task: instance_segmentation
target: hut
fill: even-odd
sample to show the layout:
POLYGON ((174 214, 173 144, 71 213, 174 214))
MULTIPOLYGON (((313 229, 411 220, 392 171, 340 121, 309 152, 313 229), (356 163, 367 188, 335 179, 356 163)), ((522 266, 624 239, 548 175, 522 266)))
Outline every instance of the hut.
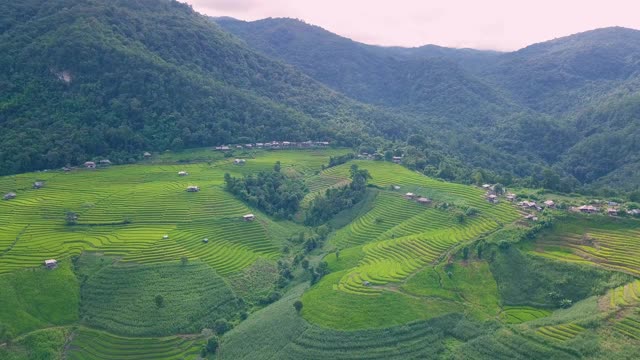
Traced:
POLYGON ((44 186, 44 182, 40 181, 36 181, 35 183, 34 181, 33 188, 35 189, 39 189, 43 187, 44 186))
POLYGON ((186 176, 189 174, 185 171, 179 171, 178 174, 180 176, 186 176))
POLYGON ((410 200, 415 198, 417 196, 414 193, 408 192, 403 196, 407 199, 410 200))
POLYGON ((243 216, 243 220, 246 221, 253 221, 255 219, 255 215, 253 214, 247 214, 243 216))
POLYGON ((151 153, 149 152, 144 152, 143 155, 144 158, 149 158, 151 157, 151 153))
POLYGON ((424 197, 421 197, 416 200, 419 204, 427 205, 432 203, 432 200, 424 197))
POLYGON ((506 198, 507 200, 512 202, 516 200, 517 198, 516 194, 510 193, 506 195, 506 198))
POLYGON ((103 159, 99 161, 99 165, 106 166, 108 166, 112 164, 113 163, 109 160, 107 159, 103 159))
POLYGON ((371 284, 370 282, 365 280, 365 282, 364 280, 362 284, 367 287, 372 285, 371 284))
POLYGON ((71 170, 71 168, 70 167, 66 167, 66 166, 61 169, 65 172, 70 172, 71 170))
POLYGON ((188 186, 186 191, 189 192, 199 192, 200 190, 201 189, 197 186, 188 186))
POLYGON ((3 196, 4 201, 5 200, 10 200, 16 198, 16 193, 12 192, 10 192, 6 194, 3 196))
POLYGON ((487 196, 487 200, 491 203, 498 203, 498 199, 497 195, 493 194, 490 194, 487 196))
POLYGON ((581 213, 585 213, 590 214, 595 213, 599 210, 597 208, 591 205, 585 205, 578 207, 578 209, 581 213))
POLYGON ((53 269, 57 267, 57 260, 53 259, 49 259, 44 261, 44 264, 47 269, 53 269))
POLYGON ((400 190, 401 187, 397 185, 394 185, 393 188, 395 190, 400 190))
POLYGON ((208 238, 204 238, 203 241, 203 243, 208 243, 209 239, 208 238))
POLYGON ((618 210, 615 208, 608 208, 607 210, 607 214, 610 216, 617 216, 618 214, 618 210))
POLYGON ((88 161, 84 163, 84 166, 87 168, 92 169, 96 168, 96 163, 92 161, 88 161))
POLYGON ((551 208, 555 208, 556 205, 554 201, 552 200, 546 200, 544 203, 545 206, 551 208))
POLYGON ((169 236, 170 235, 167 234, 163 235, 163 239, 165 239, 165 240, 169 238, 169 236))
POLYGON ((397 164, 400 164, 402 160, 402 157, 398 156, 393 156, 392 159, 393 162, 397 164))
POLYGON ((234 165, 244 165, 246 162, 246 160, 244 159, 235 159, 234 161, 234 165))

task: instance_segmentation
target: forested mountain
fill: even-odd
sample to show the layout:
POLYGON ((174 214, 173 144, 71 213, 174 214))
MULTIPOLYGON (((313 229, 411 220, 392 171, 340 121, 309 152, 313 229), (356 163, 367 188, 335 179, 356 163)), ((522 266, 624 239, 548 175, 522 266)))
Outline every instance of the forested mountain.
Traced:
POLYGON ((251 22, 245 22, 229 18, 218 18, 214 20, 225 29, 239 36, 251 46, 270 56, 279 58, 297 67, 310 76, 355 99, 374 104, 401 108, 433 116, 443 116, 466 122, 489 121, 495 113, 504 114, 514 108, 508 99, 461 66, 485 62, 489 59, 494 59, 497 53, 467 49, 459 50, 431 46, 409 49, 397 47, 383 47, 367 45, 333 34, 322 28, 291 19, 267 19, 251 22))
POLYGON ((104 156, 122 162, 139 155, 141 151, 173 149, 239 141, 281 139, 330 139, 349 146, 370 134, 403 139, 409 134, 403 118, 361 105, 331 90, 291 67, 257 53, 184 4, 167 0, 104 1, 96 0, 28 0, 19 2, 1 2, 0 10, 0 174, 6 174, 83 162, 93 156, 104 156))
POLYGON ((548 183, 541 173, 553 174, 553 183, 565 190, 573 188, 578 184, 592 184, 592 190, 610 185, 616 188, 633 189, 639 186, 640 159, 635 156, 636 139, 640 134, 638 130, 637 93, 640 88, 640 31, 622 28, 609 28, 590 31, 530 46, 515 52, 505 53, 464 49, 451 49, 430 45, 417 48, 384 47, 365 45, 333 34, 321 28, 290 19, 270 19, 248 22, 227 18, 216 18, 217 23, 263 53, 290 63, 310 76, 351 97, 408 112, 427 119, 438 118, 440 122, 422 121, 426 133, 439 132, 443 127, 456 128, 456 133, 445 140, 452 152, 466 164, 500 173, 508 172, 518 176, 531 177, 529 185, 538 186, 548 183))
POLYGON ((430 45, 416 48, 384 47, 362 44, 294 19, 270 19, 248 22, 226 18, 211 19, 195 12, 187 5, 171 0, 104 1, 100 0, 28 0, 0 3, 0 175, 80 163, 95 157, 108 157, 119 163, 134 161, 144 151, 161 151, 225 143, 279 139, 325 139, 339 145, 404 153, 404 162, 410 168, 449 180, 469 182, 479 170, 487 180, 509 182, 516 180, 527 186, 545 186, 567 191, 588 185, 594 190, 608 185, 628 191, 639 186, 640 160, 636 156, 638 90, 640 86, 640 31, 618 28, 596 30, 534 45, 512 53, 446 48, 430 45))

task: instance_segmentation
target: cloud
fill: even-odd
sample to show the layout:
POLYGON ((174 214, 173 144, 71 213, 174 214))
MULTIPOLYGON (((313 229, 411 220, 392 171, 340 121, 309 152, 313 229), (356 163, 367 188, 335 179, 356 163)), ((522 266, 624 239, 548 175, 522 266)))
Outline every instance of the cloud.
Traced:
POLYGON ((539 0, 535 1, 491 0, 340 0, 180 0, 189 2, 197 11, 213 16, 229 16, 245 20, 254 20, 269 17, 286 17, 297 18, 357 41, 380 45, 415 46, 430 44, 453 47, 467 47, 502 50, 514 50, 531 44, 596 28, 611 26, 621 26, 640 29, 640 3, 636 0, 539 0))
POLYGON ((190 0, 186 2, 192 5, 196 9, 207 9, 210 11, 220 11, 243 12, 249 12, 261 2, 258 0, 190 0))

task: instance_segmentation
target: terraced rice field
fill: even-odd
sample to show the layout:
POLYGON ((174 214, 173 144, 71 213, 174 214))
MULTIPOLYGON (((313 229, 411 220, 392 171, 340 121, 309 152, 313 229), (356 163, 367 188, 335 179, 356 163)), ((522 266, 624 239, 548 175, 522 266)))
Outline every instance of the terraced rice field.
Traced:
POLYGON ((619 333, 636 340, 640 340, 640 321, 637 316, 628 316, 621 320, 616 322, 613 327, 614 330, 619 333))
POLYGON ((269 232, 270 219, 248 223, 240 221, 243 214, 255 212, 222 189, 224 171, 249 172, 271 168, 277 160, 296 174, 313 176, 328 160, 329 156, 344 153, 345 149, 320 151, 280 151, 251 153, 253 157, 241 170, 230 162, 234 159, 223 159, 209 163, 125 165, 92 170, 79 169, 66 173, 57 171, 25 174, 0 178, 0 192, 16 191, 18 195, 16 199, 0 202, 0 274, 23 268, 39 266, 44 259, 68 257, 89 250, 123 257, 125 262, 149 264, 178 260, 183 257, 202 260, 223 274, 231 274, 249 265, 258 258, 274 259, 278 256, 282 240, 269 232), (78 214, 78 226, 65 225, 65 215, 69 210, 78 214), (190 194, 184 190, 190 185, 198 185, 202 191, 190 194), (35 181, 45 181, 45 187, 36 190, 31 187, 35 181), (178 176, 178 171, 186 171, 190 175, 182 177, 178 176), (208 244, 203 244, 204 237, 209 239, 208 244), (169 239, 163 239, 164 234, 169 235, 169 239))
POLYGON ((576 216, 560 223, 551 231, 540 236, 536 243, 536 249, 532 253, 564 261, 592 264, 613 270, 625 272, 634 275, 640 275, 640 223, 634 220, 614 219, 606 217, 593 217, 587 218, 576 216))
POLYGON ((501 316, 503 321, 509 324, 517 324, 545 317, 550 315, 552 311, 537 308, 521 306, 508 306, 503 309, 501 316))
POLYGON ((628 284, 610 290, 607 295, 609 298, 609 302, 612 309, 616 309, 619 307, 623 307, 637 305, 640 301, 640 280, 636 280, 628 284))
POLYGON ((67 351, 67 360, 93 360, 100 359, 109 360, 158 359, 177 360, 197 357, 204 341, 196 337, 190 336, 174 336, 162 338, 132 338, 122 337, 99 331, 83 328, 79 328, 73 335, 67 351))
POLYGON ((585 329, 580 326, 575 324, 562 324, 564 325, 548 326, 544 326, 537 329, 536 333, 544 337, 558 341, 563 342, 570 340, 574 338, 578 335, 585 329))
POLYGON ((240 308, 236 297, 220 276, 206 265, 198 262, 185 264, 176 263, 153 265, 109 265, 89 277, 81 292, 82 296, 81 311, 86 324, 117 334, 129 336, 162 336, 180 333, 197 333, 203 328, 209 326, 217 319, 229 317, 240 308), (162 307, 157 306, 154 300, 156 295, 161 295, 164 300, 162 307))

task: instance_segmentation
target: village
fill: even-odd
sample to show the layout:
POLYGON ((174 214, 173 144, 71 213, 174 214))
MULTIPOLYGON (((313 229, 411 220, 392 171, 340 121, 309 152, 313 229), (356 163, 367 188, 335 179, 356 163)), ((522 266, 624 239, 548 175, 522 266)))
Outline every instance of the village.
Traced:
POLYGON ((563 203, 559 204, 551 198, 539 203, 532 200, 526 200, 518 201, 518 196, 511 192, 507 192, 500 186, 488 184, 484 184, 480 187, 485 191, 485 199, 489 202, 495 204, 499 203, 502 196, 507 201, 515 204, 523 210, 528 212, 525 216, 525 220, 536 221, 539 219, 534 213, 541 212, 545 209, 563 210, 575 213, 590 214, 596 214, 601 213, 613 217, 625 214, 632 216, 640 216, 640 209, 624 209, 620 203, 613 201, 592 200, 587 204, 577 205, 563 203))

